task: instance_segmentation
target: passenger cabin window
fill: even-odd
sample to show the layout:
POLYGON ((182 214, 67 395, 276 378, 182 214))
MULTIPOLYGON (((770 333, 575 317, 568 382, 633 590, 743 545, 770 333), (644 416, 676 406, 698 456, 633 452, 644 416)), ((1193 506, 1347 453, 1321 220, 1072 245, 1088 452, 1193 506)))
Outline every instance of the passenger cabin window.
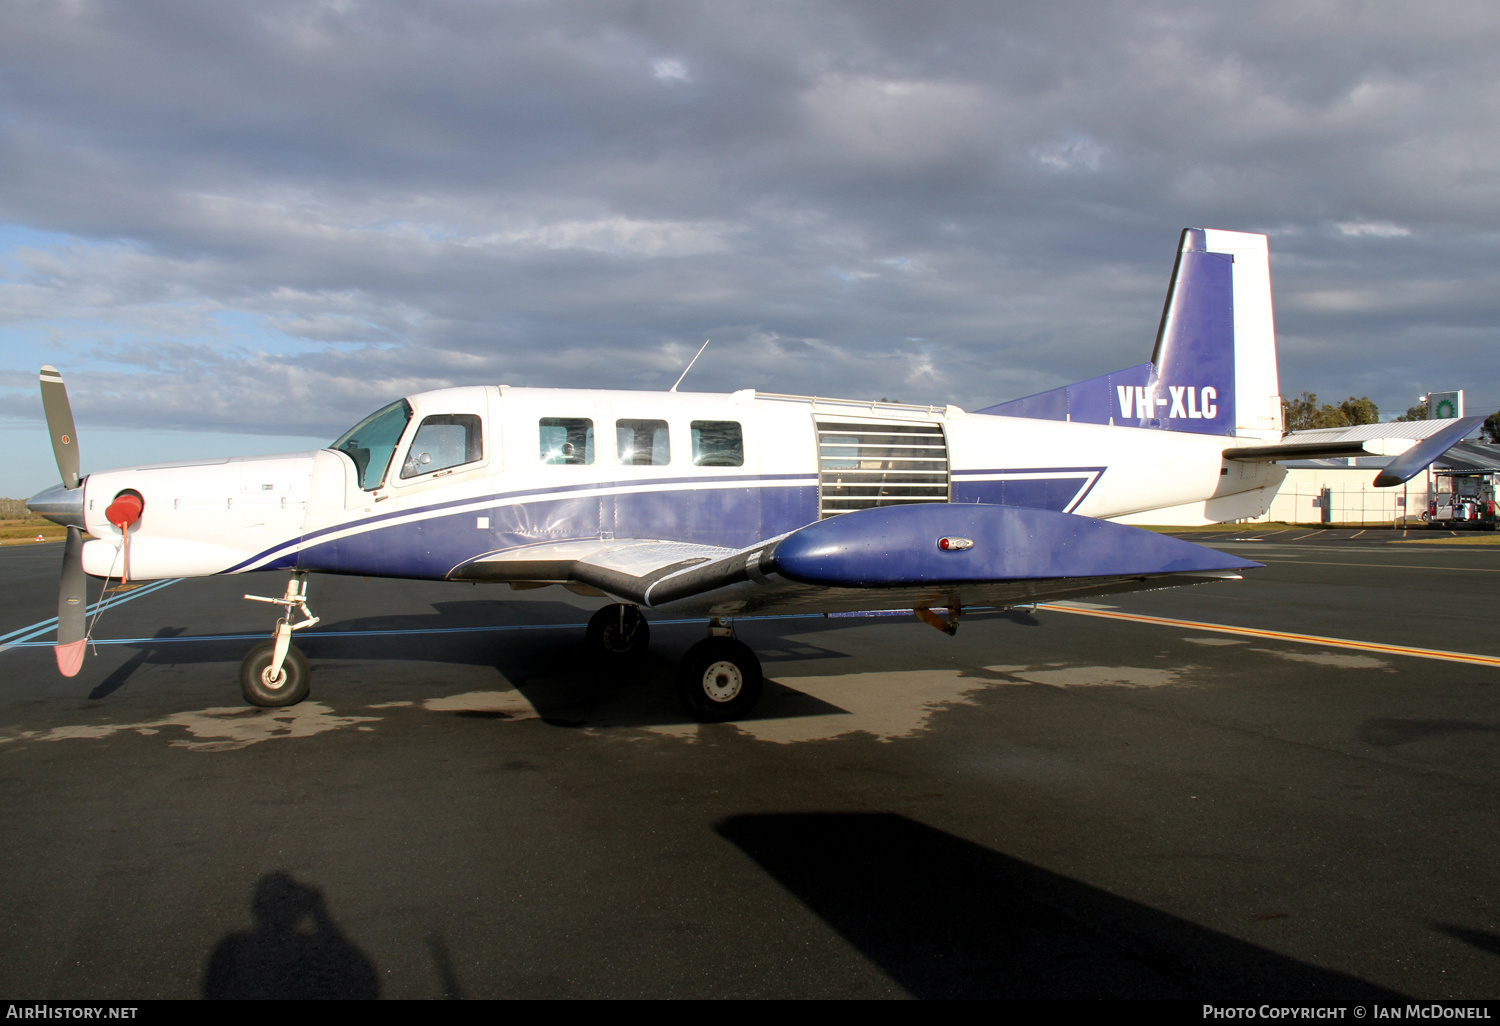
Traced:
POLYGON ((423 419, 411 444, 401 472, 402 480, 477 462, 483 458, 480 417, 472 414, 447 414, 430 416, 423 419))
POLYGON ((380 486, 398 443, 412 415, 411 406, 403 399, 385 406, 360 422, 333 443, 332 448, 347 454, 355 464, 362 490, 374 490, 380 486))
POLYGON ((585 418, 550 418, 541 418, 539 424, 540 458, 543 464, 570 464, 587 465, 594 463, 594 437, 592 420, 585 418))
POLYGON ((670 463, 669 436, 667 422, 659 420, 617 420, 616 427, 619 462, 623 465, 644 466, 664 466, 670 463))
POLYGON ((694 466, 725 467, 742 466, 744 462, 741 423, 724 421, 691 421, 692 457, 694 466))

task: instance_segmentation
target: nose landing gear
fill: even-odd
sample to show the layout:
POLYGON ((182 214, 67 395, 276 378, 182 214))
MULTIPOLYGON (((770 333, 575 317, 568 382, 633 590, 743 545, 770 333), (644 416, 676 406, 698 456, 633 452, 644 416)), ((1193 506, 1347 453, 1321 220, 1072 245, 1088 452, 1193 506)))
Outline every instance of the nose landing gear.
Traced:
POLYGON ((319 618, 312 615, 306 601, 306 572, 294 571, 283 596, 279 599, 245 594, 244 599, 283 606, 286 612, 276 625, 273 640, 261 643, 251 650, 240 664, 240 680, 243 696, 248 704, 272 708, 293 705, 305 699, 309 693, 311 671, 306 657, 291 644, 292 632, 318 624, 319 618), (303 619, 296 623, 291 622, 293 609, 299 610, 303 619))

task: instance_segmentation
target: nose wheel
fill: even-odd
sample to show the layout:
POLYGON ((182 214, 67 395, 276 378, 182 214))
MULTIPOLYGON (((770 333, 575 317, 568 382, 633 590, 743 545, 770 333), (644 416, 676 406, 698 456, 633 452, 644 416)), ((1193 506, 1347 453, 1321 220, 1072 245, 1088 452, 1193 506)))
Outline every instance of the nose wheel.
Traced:
POLYGON ((242 662, 240 670, 240 683, 245 700, 251 705, 272 708, 293 705, 305 699, 309 693, 311 671, 307 659, 298 648, 288 646, 278 668, 273 671, 272 666, 275 657, 276 641, 266 641, 252 649, 242 662))

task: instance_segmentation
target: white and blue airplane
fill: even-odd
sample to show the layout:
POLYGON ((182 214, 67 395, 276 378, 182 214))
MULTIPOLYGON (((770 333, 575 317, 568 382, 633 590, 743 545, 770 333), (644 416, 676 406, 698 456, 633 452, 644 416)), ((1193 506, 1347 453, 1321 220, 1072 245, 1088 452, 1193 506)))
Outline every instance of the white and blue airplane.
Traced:
POLYGON ((1285 473, 1277 460, 1402 451, 1375 483, 1394 485, 1414 476, 1480 420, 1427 421, 1422 440, 1301 442, 1283 435, 1266 236, 1190 228, 1183 233, 1154 349, 1148 363, 982 410, 738 391, 716 394, 468 386, 425 392, 389 402, 319 452, 130 467, 80 477, 76 432, 61 375, 43 367, 42 397, 63 483, 30 499, 31 510, 69 528, 63 562, 56 655, 62 674, 76 675, 84 658, 87 577, 128 581, 286 570, 285 610, 272 639, 253 648, 240 667, 242 692, 251 705, 296 704, 309 692, 310 667, 290 639, 319 620, 309 611, 305 576, 315 573, 508 584, 517 589, 558 584, 615 600, 592 616, 586 638, 598 657, 622 663, 643 655, 649 641, 647 613, 706 618, 709 632, 682 660, 678 687, 688 711, 702 720, 738 719, 757 703, 763 676, 755 654, 733 636, 732 618, 751 614, 906 609, 951 635, 965 606, 1000 607, 1233 578, 1257 563, 1109 519, 1192 503, 1207 523, 1256 516, 1266 511, 1285 473))

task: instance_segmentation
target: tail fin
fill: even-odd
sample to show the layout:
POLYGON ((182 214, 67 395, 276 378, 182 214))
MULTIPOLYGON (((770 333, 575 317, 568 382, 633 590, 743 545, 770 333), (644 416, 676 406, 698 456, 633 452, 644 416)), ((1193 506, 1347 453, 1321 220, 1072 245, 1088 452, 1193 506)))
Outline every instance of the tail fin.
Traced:
POLYGON ((987 414, 1086 422, 1279 440, 1282 423, 1266 235, 1188 228, 1182 235, 1151 362, 978 411, 987 414))

